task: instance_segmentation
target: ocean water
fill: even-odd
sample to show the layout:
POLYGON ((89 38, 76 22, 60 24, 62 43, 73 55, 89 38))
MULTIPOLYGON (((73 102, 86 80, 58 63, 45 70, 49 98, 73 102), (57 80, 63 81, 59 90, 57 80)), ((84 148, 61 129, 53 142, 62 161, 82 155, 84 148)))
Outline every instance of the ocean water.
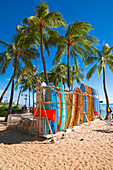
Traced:
MULTIPOLYGON (((102 116, 105 118, 106 114, 106 104, 100 104, 100 108, 102 116)), ((113 113, 113 104, 109 104, 110 107, 112 111, 110 114, 112 115, 113 113)))

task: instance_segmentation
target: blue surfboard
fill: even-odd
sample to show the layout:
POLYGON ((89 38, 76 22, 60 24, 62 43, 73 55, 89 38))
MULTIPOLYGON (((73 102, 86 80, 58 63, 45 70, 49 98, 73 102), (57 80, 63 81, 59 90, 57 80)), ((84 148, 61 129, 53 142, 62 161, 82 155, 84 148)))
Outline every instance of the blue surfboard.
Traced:
MULTIPOLYGON (((87 116, 87 97, 88 96, 84 95, 84 111, 87 116)), ((84 84, 82 83, 80 87, 81 91, 85 93, 86 91, 84 84)), ((84 118, 83 122, 86 122, 86 118, 84 114, 84 118)))
POLYGON ((96 90, 97 102, 97 106, 98 118, 99 116, 100 111, 99 100, 99 93, 97 89, 96 90))
POLYGON ((66 102, 66 98, 64 92, 63 85, 60 81, 58 84, 58 88, 60 88, 61 95, 62 105, 62 117, 61 122, 60 131, 65 130, 66 126, 67 119, 67 115, 66 102))
POLYGON ((99 115, 99 94, 97 89, 91 88, 93 97, 94 105, 94 112, 97 112, 98 114, 97 119, 99 115))

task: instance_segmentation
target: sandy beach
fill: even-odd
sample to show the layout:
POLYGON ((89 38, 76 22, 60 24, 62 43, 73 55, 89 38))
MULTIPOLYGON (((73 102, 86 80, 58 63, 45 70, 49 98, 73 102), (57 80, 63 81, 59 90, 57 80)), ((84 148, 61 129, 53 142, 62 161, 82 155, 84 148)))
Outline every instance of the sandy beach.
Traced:
POLYGON ((67 130, 67 132, 62 132, 55 135, 55 143, 52 143, 51 140, 45 140, 31 136, 26 135, 15 131, 7 130, 6 123, 3 122, 3 118, 0 118, 0 170, 36 170, 40 169, 47 170, 58 170, 63 169, 72 170, 76 169, 91 170, 96 170, 100 169, 104 170, 113 169, 113 126, 111 130, 112 131, 108 131, 108 126, 104 121, 100 120, 96 120, 92 122, 89 127, 87 123, 86 124, 74 127, 67 130))

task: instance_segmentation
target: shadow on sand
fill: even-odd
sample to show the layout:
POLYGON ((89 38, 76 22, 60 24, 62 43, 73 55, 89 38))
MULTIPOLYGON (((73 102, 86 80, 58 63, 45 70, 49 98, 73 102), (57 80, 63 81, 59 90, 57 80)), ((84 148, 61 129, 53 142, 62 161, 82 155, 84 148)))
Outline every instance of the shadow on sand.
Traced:
MULTIPOLYGON (((0 124, 3 124, 1 125, 7 126, 7 122, 6 122, 2 120, 0 120, 0 124)), ((4 120, 5 120, 5 119, 4 118, 4 120)))
POLYGON ((6 126, 6 122, 2 121, 0 121, 0 145, 1 143, 6 144, 18 144, 24 142, 28 142, 39 141, 39 142, 44 144, 43 142, 48 139, 45 138, 37 137, 36 137, 26 134, 19 132, 15 129, 12 130, 7 128, 6 126))
POLYGON ((108 129, 106 130, 101 130, 97 129, 99 130, 92 130, 94 131, 104 133, 113 133, 113 129, 112 131, 108 129))

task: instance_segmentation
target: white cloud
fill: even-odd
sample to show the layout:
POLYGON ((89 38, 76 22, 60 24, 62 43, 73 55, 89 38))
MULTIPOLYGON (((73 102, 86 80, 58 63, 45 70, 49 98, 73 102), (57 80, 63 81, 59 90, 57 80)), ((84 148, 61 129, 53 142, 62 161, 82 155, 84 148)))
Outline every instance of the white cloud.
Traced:
POLYGON ((107 43, 104 45, 110 48, 108 43, 107 43))
POLYGON ((6 78, 6 81, 9 81, 10 79, 11 78, 6 78))

